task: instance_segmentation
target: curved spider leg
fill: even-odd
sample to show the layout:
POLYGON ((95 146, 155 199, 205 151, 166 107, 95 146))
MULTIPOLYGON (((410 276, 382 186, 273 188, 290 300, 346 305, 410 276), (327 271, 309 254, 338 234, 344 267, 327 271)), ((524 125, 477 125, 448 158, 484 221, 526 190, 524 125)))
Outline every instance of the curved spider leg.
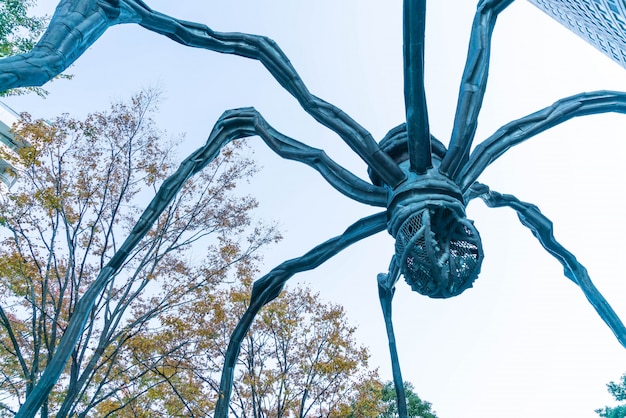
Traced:
POLYGON ((351 199, 374 206, 385 207, 387 203, 387 191, 384 187, 375 186, 359 178, 335 162, 322 150, 311 147, 282 134, 271 127, 259 113, 253 108, 241 108, 227 111, 220 117, 214 128, 211 141, 216 155, 219 150, 230 141, 240 138, 258 135, 275 153, 284 158, 304 163, 315 169, 337 190, 351 199))
POLYGON ((0 60, 0 92, 19 87, 40 86, 51 80, 65 70, 91 46, 110 26, 122 23, 137 23, 138 19, 133 19, 132 14, 122 13, 118 0, 60 0, 47 28, 41 38, 30 52, 7 57, 0 60))
POLYGON ((380 273, 377 277, 379 297, 384 317, 389 346, 392 365, 392 372, 397 399, 398 411, 399 418, 408 418, 408 412, 404 387, 404 382, 402 377, 392 320, 392 300, 395 293, 395 286, 400 276, 400 271, 394 255, 393 255, 390 265, 388 274, 380 273))
POLYGON ((281 86, 297 99, 303 109, 319 122, 336 133, 389 185, 394 186, 405 180, 405 175, 393 160, 382 151, 369 132, 337 107, 311 94, 281 49, 269 38, 252 34, 215 32, 205 25, 177 19, 153 10, 140 0, 62 0, 57 9, 45 34, 32 52, 0 61, 0 92, 15 87, 42 84, 61 72, 83 53, 110 26, 123 23, 137 23, 146 29, 168 37, 182 45, 255 59, 264 65, 281 86))
POLYGON ((578 262, 574 255, 557 242, 553 235, 553 224, 536 206, 519 200, 514 196, 491 191, 488 187, 476 182, 469 191, 469 199, 479 197, 490 207, 499 207, 508 206, 516 211, 522 224, 528 227, 544 248, 564 266, 564 275, 579 286, 588 300, 602 319, 608 326, 622 345, 626 348, 626 328, 611 306, 593 284, 584 266, 578 262))
POLYGON ((220 384, 220 390, 214 417, 223 418, 227 417, 234 376, 234 372, 242 341, 249 329, 255 317, 262 307, 273 300, 279 295, 287 281, 296 273, 313 269, 317 267, 347 247, 363 239, 382 231, 386 229, 387 219, 386 211, 363 218, 350 226, 343 234, 333 238, 317 246, 302 256, 282 263, 254 283, 249 306, 232 333, 226 354, 220 384))
POLYGON ((452 179, 456 179, 458 172, 467 159, 477 127, 478 117, 482 104, 487 84, 491 45, 491 38, 498 14, 511 4, 514 0, 481 0, 478 5, 472 27, 466 64, 462 77, 459 95, 450 143, 448 152, 443 160, 439 169, 441 173, 445 174, 452 179))
POLYGON ((403 6, 404 90, 406 114, 406 125, 408 136, 408 148, 411 171, 422 174, 432 167, 431 146, 427 106, 424 85, 424 42, 426 11, 426 0, 405 0, 403 6))
MULTIPOLYGON (((21 417, 29 417, 34 415, 58 379, 70 356, 76 342, 83 330, 84 324, 96 299, 110 280, 122 266, 133 249, 137 246, 188 179, 200 171, 215 158, 223 147, 232 140, 246 136, 259 135, 273 151, 282 157, 302 162, 316 169, 335 188, 353 199, 376 206, 385 206, 387 194, 384 188, 373 186, 358 178, 326 156, 322 151, 309 147, 274 130, 253 108, 226 111, 215 125, 206 143, 187 157, 180 165, 176 172, 165 180, 152 200, 145 210, 120 248, 101 271, 96 279, 77 303, 75 310, 55 353, 37 385, 27 399, 16 416, 21 417)), ((358 225, 368 225, 364 222, 358 225)))
POLYGON ((283 88, 289 92, 300 104, 302 108, 320 123, 336 133, 389 185, 394 186, 405 180, 405 175, 391 157, 384 153, 368 131, 339 108, 311 94, 284 53, 273 40, 262 36, 239 33, 222 33, 213 31, 207 26, 175 19, 152 10, 138 0, 122 0, 135 9, 141 20, 140 25, 149 30, 162 34, 183 45, 212 50, 218 52, 232 54, 257 60, 262 63, 283 88))
POLYGON ((512 147, 546 130, 575 117, 609 112, 626 113, 626 93, 613 91, 598 91, 587 93, 582 93, 562 99, 543 109, 514 121, 510 122, 499 129, 492 135, 476 147, 460 174, 458 183, 462 191, 466 191, 478 178, 489 165, 512 147))

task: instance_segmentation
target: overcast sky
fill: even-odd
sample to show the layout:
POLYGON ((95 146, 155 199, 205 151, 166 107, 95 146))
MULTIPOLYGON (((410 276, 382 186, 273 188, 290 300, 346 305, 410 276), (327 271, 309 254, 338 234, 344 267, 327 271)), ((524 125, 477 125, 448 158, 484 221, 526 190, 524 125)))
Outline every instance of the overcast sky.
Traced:
MULTIPOLYGON (((404 282, 399 282, 393 311, 404 379, 412 382, 420 396, 431 402, 441 418, 476 417, 595 417, 593 410, 611 402, 604 384, 626 372, 626 352, 574 284, 564 277, 560 264, 547 254, 510 209, 489 209, 477 200, 467 210, 482 236, 485 254, 482 272, 473 289, 451 300, 431 300, 412 292, 404 282)), ((12 108, 48 118, 66 112, 76 116, 105 108, 111 100, 126 98, 143 87, 159 86, 166 92, 157 123, 172 133, 187 132, 185 143, 178 152, 182 159, 204 141, 222 111, 232 108, 254 105, 277 130, 321 149, 358 176, 366 178, 366 166, 337 136, 313 121, 256 61, 187 48, 134 26, 110 29, 70 70, 75 79, 52 83, 48 100, 28 97, 6 99, 12 108)), ((268 35, 281 46, 313 94, 340 107, 371 132, 377 140, 403 120, 401 1, 318 0, 312 3, 283 0, 177 1, 149 1, 152 8, 223 31, 236 31, 268 35)), ((604 115, 575 119, 510 151, 479 178, 496 190, 535 204, 554 222, 557 239, 578 257, 621 318, 626 320, 626 279, 623 266, 626 230, 623 203, 626 115, 604 115)), ((479 121, 478 142, 502 125, 548 105, 562 97, 585 91, 609 89, 626 91, 626 71, 528 3, 518 0, 503 13, 495 28, 489 86, 479 121)), ((311 168, 275 157, 259 139, 249 141, 263 170, 246 189, 261 200, 260 217, 280 223, 285 239, 266 253, 263 272, 338 234, 358 219, 377 210, 342 197, 311 168)), ((292 282, 304 282, 320 292, 322 298, 345 305, 350 320, 359 326, 358 340, 371 348, 371 367, 379 367, 382 378, 391 379, 385 332, 377 296, 376 274, 387 270, 394 242, 385 232, 349 248, 317 270, 297 276, 292 282)), ((475 6, 471 0, 429 1, 427 20, 426 59, 427 96, 432 134, 447 144, 475 6)), ((51 11, 55 2, 41 0, 41 8, 51 11)))

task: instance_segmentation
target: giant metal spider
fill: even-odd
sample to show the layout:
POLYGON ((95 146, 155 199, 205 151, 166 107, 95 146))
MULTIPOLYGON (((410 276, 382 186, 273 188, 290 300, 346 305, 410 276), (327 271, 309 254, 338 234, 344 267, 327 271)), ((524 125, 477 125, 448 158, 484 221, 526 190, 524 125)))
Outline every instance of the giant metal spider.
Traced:
POLYGON ((283 263, 255 283, 249 308, 232 335, 225 362, 216 417, 226 417, 235 364, 241 341, 259 310, 277 296, 286 282, 297 272, 313 269, 353 243, 387 229, 397 242, 388 273, 378 275, 379 293, 388 334, 400 414, 406 416, 401 375, 393 335, 390 309, 396 282, 402 274, 414 290, 429 297, 446 298, 458 295, 471 286, 478 275, 483 257, 480 238, 472 223, 465 216, 465 208, 471 199, 480 198, 490 207, 509 206, 517 212, 523 224, 530 229, 547 251, 561 262, 568 278, 577 284, 622 345, 626 346, 626 328, 600 293, 595 289, 582 265, 553 238, 551 222, 534 206, 509 195, 501 195, 476 181, 485 168, 512 147, 539 133, 576 116, 607 112, 626 113, 626 93, 604 91, 580 94, 563 99, 544 109, 505 125, 470 152, 487 83, 491 34, 498 14, 514 0, 480 0, 472 28, 467 64, 463 74, 452 136, 447 148, 430 134, 424 89, 423 64, 425 0, 404 0, 404 68, 406 123, 394 128, 378 144, 367 131, 339 109, 311 94, 285 56, 273 41, 260 36, 236 33, 217 33, 203 25, 178 20, 154 11, 139 0, 62 0, 44 37, 30 53, 0 61, 0 91, 19 86, 40 85, 62 71, 83 53, 109 26, 122 23, 135 23, 185 45, 248 57, 260 61, 280 84, 319 122, 337 133, 369 167, 371 184, 357 177, 330 159, 323 151, 312 148, 276 131, 252 108, 236 109, 225 112, 216 124, 206 144, 188 157, 173 176, 166 180, 123 245, 81 300, 54 357, 33 393, 20 410, 19 416, 32 416, 57 380, 82 329, 89 308, 116 269, 122 264, 129 249, 137 244, 187 179, 211 161, 226 143, 240 137, 259 136, 279 156, 307 164, 316 170, 337 190, 350 198, 385 210, 357 221, 341 235, 319 245, 301 257, 283 263))

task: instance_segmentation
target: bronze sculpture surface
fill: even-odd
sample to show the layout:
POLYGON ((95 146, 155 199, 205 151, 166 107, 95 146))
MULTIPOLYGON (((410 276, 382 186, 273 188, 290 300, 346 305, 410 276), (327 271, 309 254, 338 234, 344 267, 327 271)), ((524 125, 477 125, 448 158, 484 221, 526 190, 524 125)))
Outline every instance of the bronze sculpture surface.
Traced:
MULTIPOLYGON (((572 96, 538 112, 506 125, 469 154, 488 74, 490 38, 497 15, 510 1, 482 1, 478 8, 451 141, 448 149, 430 136, 423 84, 423 46, 424 2, 405 2, 405 90, 408 132, 403 126, 394 129, 378 144, 362 127, 338 109, 310 94, 279 48, 266 38, 250 35, 216 33, 203 26, 175 20, 152 11, 140 1, 91 3, 61 2, 55 19, 76 30, 69 35, 52 29, 32 56, 7 58, 2 77, 2 89, 21 85, 40 84, 60 71, 81 54, 109 25, 126 22, 138 23, 184 44, 258 59, 313 117, 339 134, 370 167, 372 184, 368 184, 337 165, 322 153, 277 132, 252 108, 227 111, 218 122, 206 145, 187 159, 176 176, 166 182, 127 242, 130 247, 149 228, 153 217, 163 209, 185 179, 197 171, 217 153, 223 144, 236 137, 258 135, 280 156, 309 164, 338 190, 351 198, 367 204, 387 208, 386 212, 359 220, 341 236, 324 243, 304 256, 281 265, 257 283, 253 297, 254 306, 236 333, 231 354, 236 352, 237 335, 243 333, 257 310, 275 296, 287 279, 297 272, 313 268, 351 243, 387 228, 396 240, 396 256, 387 275, 378 276, 385 318, 390 318, 390 303, 396 281, 402 272, 415 290, 433 297, 451 297, 471 286, 480 268, 482 252, 477 232, 464 215, 465 206, 472 198, 481 197, 489 206, 509 206, 517 211, 523 223, 535 233, 546 248, 562 262, 569 277, 582 288, 594 306, 624 345, 624 326, 590 283, 583 267, 551 237, 551 225, 535 207, 508 196, 493 192, 476 182, 479 174, 504 152, 535 134, 576 116, 612 111, 624 112, 624 94, 616 92, 598 92, 572 96), (49 55, 56 48, 61 54, 49 55)), ((103 284, 108 274, 125 255, 121 250, 101 275, 103 284)), ((90 295, 97 293, 95 289, 84 298, 87 307, 90 295)), ((73 332, 80 332, 80 323, 76 322, 73 332)))

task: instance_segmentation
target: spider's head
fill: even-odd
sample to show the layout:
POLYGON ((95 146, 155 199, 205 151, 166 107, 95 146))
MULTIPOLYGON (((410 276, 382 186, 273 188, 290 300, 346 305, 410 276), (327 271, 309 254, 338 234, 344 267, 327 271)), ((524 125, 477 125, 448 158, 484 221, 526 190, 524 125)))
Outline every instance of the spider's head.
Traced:
MULTIPOLYGON (((403 124, 389 132, 380 144, 381 148, 394 159, 407 174, 407 180, 392 191, 388 209, 388 231, 396 239, 395 250, 395 258, 405 279, 415 292, 434 298, 446 298, 458 295, 472 286, 479 273, 483 257, 482 244, 478 233, 472 221, 466 218, 464 198, 457 185, 438 170, 439 163, 445 154, 445 147, 433 137, 431 137, 433 163, 434 167, 424 174, 415 174, 408 169, 408 150, 406 129, 403 124)), ((385 185, 371 170, 370 175, 374 184, 385 185)))

